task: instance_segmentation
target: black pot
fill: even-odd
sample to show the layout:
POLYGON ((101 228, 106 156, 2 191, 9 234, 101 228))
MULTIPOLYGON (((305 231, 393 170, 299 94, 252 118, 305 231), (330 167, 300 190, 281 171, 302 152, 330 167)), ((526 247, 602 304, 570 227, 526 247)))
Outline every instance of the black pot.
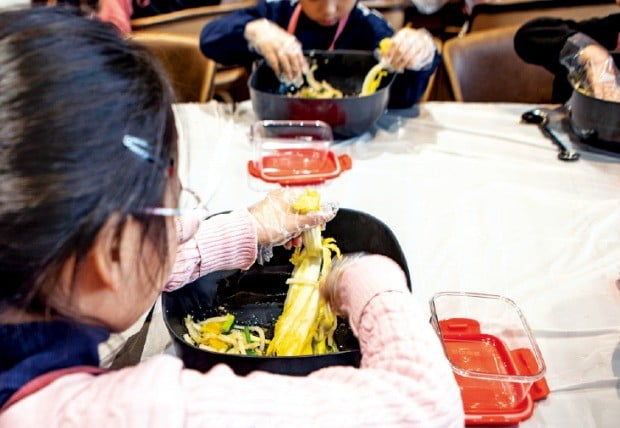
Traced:
MULTIPOLYGON (((266 357, 231 355, 202 350, 187 343, 182 337, 186 332, 183 320, 188 313, 199 319, 217 315, 219 306, 223 305, 243 324, 259 325, 272 331, 274 324, 281 312, 288 287, 285 282, 293 268, 288 260, 291 252, 277 246, 274 250, 274 257, 265 266, 255 265, 246 271, 223 271, 212 273, 178 290, 163 295, 163 311, 165 323, 173 339, 175 350, 188 368, 207 371, 216 364, 223 363, 231 367, 237 374, 244 375, 255 370, 291 375, 305 375, 318 369, 334 365, 359 366, 360 357, 359 344, 345 321, 341 320, 335 334, 335 339, 342 351, 334 353, 314 356, 282 357, 266 357)), ((367 214, 355 210, 340 209, 336 217, 328 223, 323 236, 334 237, 344 253, 363 251, 388 256, 398 263, 406 273, 409 289, 411 286, 406 260, 397 240, 389 228, 379 220, 367 214)))
MULTIPOLYGON (((611 101, 605 101, 583 93, 575 89, 572 95, 568 102, 570 117, 570 122, 574 133, 586 143, 612 151, 620 152, 620 103, 611 101)), ((616 63, 620 63, 620 53, 612 53, 616 63)))
POLYGON ((310 65, 315 61, 319 65, 314 75, 318 81, 325 80, 338 89, 342 91, 345 97, 336 99, 305 99, 292 97, 281 93, 281 84, 271 68, 263 61, 259 62, 249 79, 250 96, 256 117, 262 120, 283 120, 321 120, 329 124, 337 138, 348 138, 369 131, 386 109, 389 99, 389 88, 394 78, 393 74, 384 77, 378 90, 373 94, 366 96, 358 96, 367 73, 377 62, 371 52, 347 50, 336 51, 308 51, 307 56, 310 65))

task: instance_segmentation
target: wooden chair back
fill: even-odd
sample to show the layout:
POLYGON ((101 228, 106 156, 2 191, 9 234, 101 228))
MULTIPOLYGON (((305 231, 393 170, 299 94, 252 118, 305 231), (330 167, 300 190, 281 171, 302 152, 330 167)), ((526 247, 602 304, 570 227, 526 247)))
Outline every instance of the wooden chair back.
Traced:
POLYGON ((513 26, 471 33, 464 36, 451 39, 444 44, 443 57, 450 85, 456 101, 481 102, 551 103, 553 75, 542 67, 526 63, 514 51, 513 38, 519 26, 513 26))
POLYGON ((213 85, 216 65, 214 61, 205 57, 200 50, 198 38, 173 34, 149 32, 134 32, 130 37, 133 41, 146 47, 159 61, 168 75, 178 102, 205 102, 211 99, 213 95, 213 85))

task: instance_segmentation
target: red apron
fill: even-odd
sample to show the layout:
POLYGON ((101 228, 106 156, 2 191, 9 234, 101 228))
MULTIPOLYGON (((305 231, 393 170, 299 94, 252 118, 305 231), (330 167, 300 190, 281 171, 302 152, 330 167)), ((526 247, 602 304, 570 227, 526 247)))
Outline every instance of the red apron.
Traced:
MULTIPOLYGON (((301 5, 298 3, 294 10, 289 22, 287 29, 287 32, 292 35, 296 34, 295 33, 301 11, 301 5)), ((335 42, 342 32, 349 18, 350 12, 347 16, 340 20, 339 21, 337 29, 331 44, 328 49, 330 51, 334 50, 335 42)))

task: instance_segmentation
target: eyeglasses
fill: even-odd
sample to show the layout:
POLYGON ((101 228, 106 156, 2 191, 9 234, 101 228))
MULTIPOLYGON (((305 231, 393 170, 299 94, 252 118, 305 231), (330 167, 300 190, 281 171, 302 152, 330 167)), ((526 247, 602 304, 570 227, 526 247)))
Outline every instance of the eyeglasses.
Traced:
MULTIPOLYGON (((179 208, 160 207, 146 208, 140 211, 143 214, 162 216, 182 216, 201 210, 201 217, 206 218, 208 210, 196 192, 190 189, 184 187, 179 183, 179 208)), ((166 171, 169 178, 174 177, 174 161, 172 158, 167 162, 163 161, 158 155, 154 153, 154 148, 144 139, 128 134, 123 137, 122 143, 124 147, 128 149, 136 155, 145 160, 156 164, 166 171)))
POLYGON ((181 187, 179 197, 179 208, 160 207, 146 208, 141 213, 152 215, 163 216, 183 216, 195 212, 200 209, 203 210, 206 218, 207 209, 196 192, 188 188, 181 187))

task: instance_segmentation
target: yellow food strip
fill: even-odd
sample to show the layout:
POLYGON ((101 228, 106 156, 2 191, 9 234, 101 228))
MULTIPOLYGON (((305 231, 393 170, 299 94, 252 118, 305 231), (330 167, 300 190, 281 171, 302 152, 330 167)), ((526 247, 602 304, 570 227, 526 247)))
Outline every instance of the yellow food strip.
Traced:
MULTIPOLYGON (((333 339, 333 334, 336 328, 337 320, 326 301, 321 297, 319 290, 320 285, 324 280, 331 266, 332 251, 340 258, 340 252, 332 238, 322 239, 320 225, 303 233, 302 238, 303 247, 295 249, 290 261, 295 266, 291 276, 287 281, 289 287, 282 314, 276 322, 274 336, 267 349, 267 355, 280 356, 290 356, 314 354, 320 354, 337 351, 337 347, 333 339)), ((305 194, 300 196, 294 206, 301 210, 305 210, 312 206, 320 208, 320 196, 317 191, 307 190, 305 194)))
POLYGON ((381 55, 387 55, 388 52, 392 44, 392 39, 388 37, 382 39, 379 43, 379 50, 381 55))
POLYGON ((297 211, 301 214, 307 214, 307 213, 320 210, 320 193, 315 190, 307 189, 303 194, 298 197, 292 208, 297 211))

